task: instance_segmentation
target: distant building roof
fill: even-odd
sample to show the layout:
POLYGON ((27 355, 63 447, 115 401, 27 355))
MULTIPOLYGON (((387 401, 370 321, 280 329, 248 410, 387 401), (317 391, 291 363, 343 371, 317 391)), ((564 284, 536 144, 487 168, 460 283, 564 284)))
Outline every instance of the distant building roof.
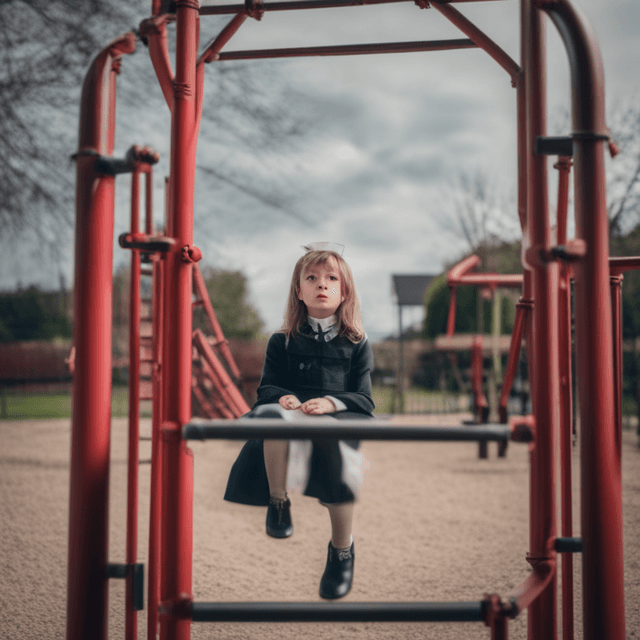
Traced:
POLYGON ((424 275, 420 274, 408 275, 398 275, 392 274, 394 291, 397 298, 398 305, 403 306, 422 306, 424 303, 424 294, 426 289, 432 280, 438 276, 434 275, 424 275))

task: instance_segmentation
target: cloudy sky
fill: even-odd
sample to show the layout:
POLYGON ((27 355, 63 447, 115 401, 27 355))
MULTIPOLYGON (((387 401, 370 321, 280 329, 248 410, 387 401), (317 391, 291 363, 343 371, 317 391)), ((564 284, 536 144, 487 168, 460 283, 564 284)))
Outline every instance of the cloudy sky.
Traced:
MULTIPOLYGON (((480 49, 453 51, 266 61, 260 67, 290 88, 288 107, 303 119, 308 133, 282 156, 261 156, 241 180, 250 189, 255 171, 271 182, 273 196, 283 193, 284 211, 251 200, 231 206, 199 184, 196 189, 196 244, 203 249, 206 263, 222 268, 241 269, 249 278, 251 297, 270 331, 279 328, 292 268, 307 242, 327 240, 346 244, 345 257, 354 271, 367 331, 375 340, 397 330, 397 313, 391 285, 391 274, 440 273, 444 263, 460 256, 467 248, 451 214, 448 190, 451 179, 460 171, 484 171, 504 193, 515 191, 515 92, 505 71, 480 49)), ((434 9, 422 10, 410 2, 399 4, 291 12, 267 12, 261 21, 248 20, 224 51, 264 48, 459 38, 464 36, 434 9)), ((574 0, 594 25, 602 47, 608 102, 638 93, 640 61, 640 8, 635 0, 574 0)), ((454 5, 514 58, 519 61, 518 0, 498 0, 454 5)), ((553 25, 548 21, 548 103, 551 114, 569 106, 569 79, 567 58, 553 25)), ((125 124, 147 134, 140 142, 154 145, 164 158, 156 172, 155 201, 162 202, 162 175, 168 171, 168 118, 165 112, 138 124, 125 124)), ((230 17, 210 17, 202 20, 202 42, 207 42, 230 17)), ((127 228, 126 188, 119 188, 116 236, 127 228)), ((198 164, 216 162, 216 148, 199 145, 198 164)), ((115 249, 115 265, 129 260, 122 250, 115 249)), ((420 320, 420 308, 407 314, 407 322, 420 320)), ((123 154, 131 141, 119 138, 123 154)), ((119 107, 119 127, 127 111, 119 107)), ((202 4, 226 4, 216 0, 202 4)))

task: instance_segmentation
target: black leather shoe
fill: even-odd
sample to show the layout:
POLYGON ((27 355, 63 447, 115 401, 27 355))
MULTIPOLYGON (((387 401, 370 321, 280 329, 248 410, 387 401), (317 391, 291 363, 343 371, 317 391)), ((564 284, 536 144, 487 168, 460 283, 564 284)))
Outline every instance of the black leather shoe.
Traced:
POLYGON ((284 500, 270 500, 267 513, 266 522, 266 531, 269 536, 276 538, 286 538, 291 536, 293 532, 293 528, 290 509, 291 505, 291 501, 287 498, 284 500))
POLYGON ((352 543, 347 557, 341 560, 336 550, 330 541, 328 548, 328 555, 325 570, 320 583, 320 597, 327 599, 336 599, 345 596, 351 589, 353 578, 355 553, 354 552, 354 543, 352 543))

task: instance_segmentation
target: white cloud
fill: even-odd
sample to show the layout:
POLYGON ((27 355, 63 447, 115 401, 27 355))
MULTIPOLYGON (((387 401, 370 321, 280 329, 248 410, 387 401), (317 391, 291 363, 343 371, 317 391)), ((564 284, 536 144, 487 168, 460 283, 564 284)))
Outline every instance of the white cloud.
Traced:
MULTIPOLYGON (((206 261, 220 267, 244 269, 250 281, 251 295, 270 330, 280 325, 292 267, 302 250, 298 246, 317 239, 343 242, 358 284, 368 331, 377 335, 395 331, 397 317, 391 292, 391 273, 434 273, 463 250, 464 242, 452 233, 441 197, 443 184, 457 171, 483 169, 514 191, 516 159, 515 92, 506 73, 482 50, 465 50, 433 53, 324 58, 263 62, 304 96, 289 104, 308 118, 309 130, 296 154, 276 166, 263 167, 271 182, 274 197, 291 191, 291 207, 301 220, 249 198, 230 201, 226 193, 212 195, 201 175, 196 186, 196 243, 204 249, 206 261)), ((260 23, 249 19, 226 48, 240 49, 465 37, 434 9, 422 10, 410 3, 333 10, 267 13, 260 23)), ((575 0, 593 24, 602 44, 608 100, 638 90, 637 70, 640 66, 640 7, 632 0, 603 3, 599 0, 575 0)), ((518 61, 519 55, 518 1, 463 3, 457 7, 518 61)), ((168 173, 169 133, 166 106, 161 113, 148 113, 147 123, 127 122, 125 111, 119 107, 118 145, 127 140, 156 146, 163 156, 156 171, 154 198, 163 203, 163 177, 168 173)), ((548 21, 548 103, 551 110, 569 101, 569 75, 567 57, 554 26, 548 21)), ((119 210, 116 234, 127 227, 126 178, 119 178, 119 210)), ((231 16, 203 20, 203 43, 216 34, 231 16)), ((246 183, 251 184, 254 168, 246 167, 246 183)), ((215 149, 200 149, 201 154, 213 153, 215 149)))

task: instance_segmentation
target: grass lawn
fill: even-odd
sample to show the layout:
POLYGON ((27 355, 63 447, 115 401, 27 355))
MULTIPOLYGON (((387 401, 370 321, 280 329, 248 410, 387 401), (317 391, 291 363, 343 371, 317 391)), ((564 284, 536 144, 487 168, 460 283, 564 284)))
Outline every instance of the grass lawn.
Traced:
MULTIPOLYGON (((71 417, 71 394, 23 394, 1 393, 0 398, 0 419, 12 420, 33 419, 58 419, 71 417)), ((128 413, 128 387, 114 386, 112 390, 112 417, 126 417, 128 413)), ((149 417, 151 414, 149 401, 143 401, 141 408, 141 417, 149 417)))

